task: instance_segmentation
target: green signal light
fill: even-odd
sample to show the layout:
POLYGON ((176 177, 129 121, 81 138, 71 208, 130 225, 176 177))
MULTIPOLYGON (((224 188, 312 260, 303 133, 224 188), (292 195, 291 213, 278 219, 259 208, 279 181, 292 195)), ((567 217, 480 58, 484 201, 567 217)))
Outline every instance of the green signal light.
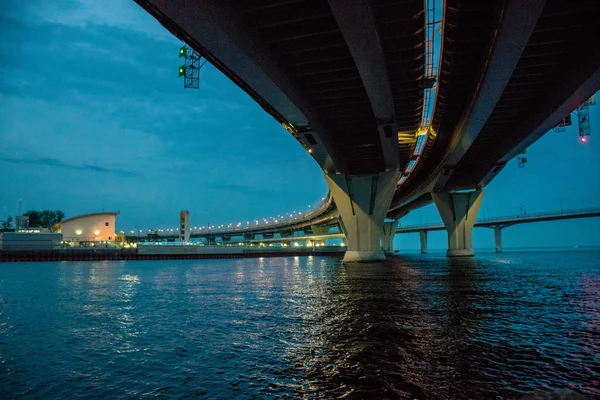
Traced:
POLYGON ((181 57, 185 57, 186 55, 186 47, 184 46, 183 45, 180 49, 179 54, 180 59, 181 57))
POLYGON ((184 66, 180 66, 182 67, 179 67, 179 77, 184 76, 185 76, 185 70, 186 70, 184 66))

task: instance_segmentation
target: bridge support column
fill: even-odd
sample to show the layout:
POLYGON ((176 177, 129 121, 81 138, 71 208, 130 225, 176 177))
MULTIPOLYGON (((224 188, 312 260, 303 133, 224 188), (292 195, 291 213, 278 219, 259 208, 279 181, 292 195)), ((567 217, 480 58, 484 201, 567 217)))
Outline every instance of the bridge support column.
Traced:
POLYGON ((393 248, 393 240, 396 232, 398 221, 394 220, 395 221, 384 222, 382 228, 382 233, 381 237, 382 247, 384 254, 393 254, 394 249, 393 248))
POLYGON ((329 231, 330 228, 329 225, 312 225, 311 228, 313 235, 326 235, 329 231))
MULTIPOLYGON (((330 227, 329 225, 312 225, 311 228, 313 235, 324 235, 328 234, 330 227)), ((325 246, 325 240, 316 240, 315 239, 314 244, 320 246, 325 246)))
POLYGON ((448 232, 448 246, 447 257, 468 256, 473 256, 474 254, 472 247, 472 231, 483 196, 483 191, 480 189, 469 192, 451 193, 432 193, 432 197, 448 232))
POLYGON ((419 231, 420 238, 421 254, 427 254, 427 236, 428 232, 426 230, 423 230, 419 231))
POLYGON ((381 242, 382 226, 398 181, 401 175, 401 171, 387 171, 376 174, 367 175, 326 174, 325 178, 331 192, 340 215, 340 224, 347 240, 347 250, 343 262, 363 262, 385 260, 385 255, 381 248, 381 242))
POLYGON ((501 229, 503 229, 499 226, 494 226, 495 247, 495 249, 497 253, 501 253, 502 251, 502 240, 501 229))

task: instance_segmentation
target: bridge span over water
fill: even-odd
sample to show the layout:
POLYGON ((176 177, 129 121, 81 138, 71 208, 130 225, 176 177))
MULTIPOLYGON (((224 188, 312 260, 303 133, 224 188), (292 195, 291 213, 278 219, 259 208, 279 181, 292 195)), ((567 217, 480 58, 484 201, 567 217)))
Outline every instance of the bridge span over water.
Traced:
MULTIPOLYGON (((318 226, 322 229, 301 229, 297 230, 269 228, 269 230, 250 234, 243 230, 234 231, 230 230, 224 230, 212 232, 204 232, 194 231, 191 236, 196 239, 203 238, 207 244, 217 244, 216 238, 220 236, 222 244, 248 244, 263 245, 287 243, 292 244, 304 243, 305 246, 324 246, 327 239, 347 239, 342 231, 337 218, 328 224, 318 226)), ((503 229, 519 224, 575 219, 600 217, 600 208, 588 208, 590 209, 564 210, 549 212, 495 217, 476 220, 472 226, 494 229, 495 237, 495 247, 497 252, 502 252, 502 240, 501 233, 503 229)), ((446 224, 426 224, 399 226, 397 221, 384 222, 384 235, 382 235, 382 243, 383 251, 387 254, 393 254, 393 240, 396 234, 419 233, 420 237, 421 250, 423 254, 427 253, 427 233, 431 231, 446 230, 446 224)), ((175 239, 177 235, 161 234, 160 237, 175 239)))
POLYGON ((503 0, 499 1, 443 0, 441 21, 437 21, 433 0, 206 0, 135 0, 167 29, 211 62, 250 96, 295 137, 321 167, 331 194, 331 202, 308 220, 286 223, 289 229, 309 226, 318 230, 336 219, 347 240, 346 262, 380 260, 393 223, 410 211, 434 201, 448 233, 448 256, 472 256, 471 232, 483 195, 483 188, 503 169, 506 163, 541 137, 600 88, 600 2, 593 0, 503 0))
MULTIPOLYGON (((482 227, 494 229, 495 247, 497 252, 502 252, 502 238, 501 233, 503 229, 514 225, 527 223, 586 218, 600 217, 600 208, 593 209, 569 210, 566 211, 526 214, 512 216, 496 217, 485 219, 476 220, 472 227, 482 227)), ((446 229, 445 224, 431 224, 427 225, 423 225, 401 226, 396 229, 396 233, 420 233, 421 249, 422 254, 427 252, 427 232, 446 229)))

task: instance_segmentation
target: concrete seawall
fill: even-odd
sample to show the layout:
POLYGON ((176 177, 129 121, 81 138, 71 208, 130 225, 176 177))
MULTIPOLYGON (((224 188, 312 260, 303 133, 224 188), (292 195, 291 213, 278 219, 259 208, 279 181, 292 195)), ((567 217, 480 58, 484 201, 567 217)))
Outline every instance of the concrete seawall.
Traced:
POLYGON ((99 249, 64 249, 33 251, 0 251, 0 262, 41 261, 92 261, 115 260, 157 260, 180 259, 202 259, 235 258, 275 257, 288 256, 331 255, 343 256, 345 248, 335 246, 312 249, 302 248, 253 248, 230 246, 142 246, 137 249, 117 249, 113 248, 99 249))

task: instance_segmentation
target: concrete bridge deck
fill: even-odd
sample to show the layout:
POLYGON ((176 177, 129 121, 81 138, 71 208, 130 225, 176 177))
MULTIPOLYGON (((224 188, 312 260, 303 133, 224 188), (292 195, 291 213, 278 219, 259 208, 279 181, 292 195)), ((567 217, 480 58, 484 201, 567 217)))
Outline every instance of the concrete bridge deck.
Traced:
MULTIPOLYGON (((569 210, 557 212, 552 212, 527 214, 512 216, 495 217, 487 219, 480 219, 475 222, 474 227, 484 227, 493 228, 498 226, 504 228, 518 224, 526 223, 552 221, 570 219, 600 217, 600 208, 593 208, 591 209, 569 210)), ((423 225, 417 225, 399 226, 395 233, 414 233, 422 231, 434 231, 447 229, 443 224, 427 224, 423 225)))
MULTIPOLYGON (((435 30, 427 28, 439 23, 431 19, 433 2, 418 0, 295 1, 281 0, 248 1, 236 0, 134 0, 171 32, 193 48, 249 95, 302 145, 323 170, 335 207, 300 223, 304 226, 328 226, 336 219, 348 242, 345 261, 367 261, 384 259, 381 243, 388 249, 395 231, 387 219, 395 220, 433 200, 448 232, 448 256, 472 256, 471 233, 483 196, 483 189, 505 167, 506 163, 537 140, 600 89, 600 15, 600 2, 587 0, 508 0, 501 2, 443 0, 439 61, 433 62, 435 30)), ((299 226, 292 221, 287 227, 291 231, 299 226)), ((253 232, 266 231, 262 226, 253 232)))

